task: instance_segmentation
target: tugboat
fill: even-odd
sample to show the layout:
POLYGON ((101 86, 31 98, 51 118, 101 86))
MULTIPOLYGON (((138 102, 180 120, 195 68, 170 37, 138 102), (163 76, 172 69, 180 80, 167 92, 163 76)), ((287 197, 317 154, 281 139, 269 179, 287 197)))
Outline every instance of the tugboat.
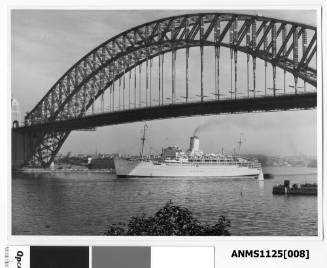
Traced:
POLYGON ((312 195, 317 196, 317 184, 311 184, 307 183, 303 184, 293 184, 290 188, 290 181, 288 180, 284 180, 284 184, 283 185, 281 184, 278 185, 273 187, 273 189, 272 193, 275 195, 312 195))

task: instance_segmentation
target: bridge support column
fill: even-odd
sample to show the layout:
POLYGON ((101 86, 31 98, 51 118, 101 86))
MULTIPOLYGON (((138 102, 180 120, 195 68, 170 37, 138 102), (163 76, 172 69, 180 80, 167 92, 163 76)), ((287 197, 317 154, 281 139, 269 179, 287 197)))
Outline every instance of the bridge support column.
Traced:
POLYGON ((115 103, 114 99, 115 93, 115 84, 113 81, 112 86, 112 111, 116 110, 115 109, 115 103))
POLYGON ((284 96, 286 93, 286 70, 284 70, 284 75, 283 80, 284 78, 283 84, 284 96))
POLYGON ((247 55, 247 96, 249 99, 249 93, 250 89, 249 84, 249 55, 247 55))
POLYGON ((150 106, 152 106, 152 69, 153 61, 154 60, 150 59, 150 70, 149 72, 151 73, 149 74, 150 76, 149 86, 150 92, 149 94, 150 94, 149 98, 150 106))
POLYGON ((185 95, 186 102, 188 102, 189 96, 189 47, 186 47, 186 82, 185 80, 186 86, 186 97, 185 95))
POLYGON ((267 62, 265 61, 264 67, 265 65, 264 70, 264 88, 265 96, 267 96, 267 62))
POLYGON ((273 65, 273 95, 276 96, 276 67, 277 66, 273 65))
POLYGON ((119 98, 118 105, 118 110, 120 110, 121 106, 121 78, 119 78, 118 83, 118 93, 119 97, 118 100, 119 98))
POLYGON ((129 93, 128 98, 129 99, 128 104, 128 109, 132 108, 131 107, 131 70, 129 70, 129 87, 128 85, 129 89, 129 93))
POLYGON ((136 66, 134 69, 134 108, 136 108, 137 96, 136 97, 137 83, 136 70, 136 66))
POLYGON ((159 54, 158 61, 158 101, 160 107, 161 104, 161 54, 159 54))
POLYGON ((112 111, 112 103, 111 99, 112 89, 113 86, 111 85, 109 89, 109 111, 112 111))
POLYGON ((204 96, 203 92, 204 94, 203 89, 203 68, 204 70, 203 65, 203 46, 200 46, 200 52, 201 58, 200 69, 201 75, 200 82, 201 86, 200 84, 201 90, 201 102, 203 102, 204 97, 202 96, 204 96))
POLYGON ((218 43, 220 36, 220 19, 218 19, 215 25, 214 33, 215 49, 215 95, 217 100, 219 100, 220 92, 219 88, 220 72, 219 68, 220 66, 220 44, 218 43))
POLYGON ((139 67, 139 107, 141 107, 142 100, 141 95, 142 85, 141 81, 143 80, 141 80, 142 74, 142 64, 140 64, 139 67))
MULTIPOLYGON (((284 80, 283 83, 284 89, 283 87, 284 91, 284 96, 286 93, 286 68, 285 70, 286 66, 286 63, 284 63, 284 78, 283 76, 284 80)), ((284 26, 282 30, 282 44, 284 44, 286 39, 287 32, 286 32, 287 30, 285 26, 284 26)), ((285 46, 282 53, 282 54, 284 58, 287 50, 287 46, 285 44, 285 46)))
MULTIPOLYGON (((185 85, 186 92, 185 99, 187 103, 189 99, 189 47, 187 44, 186 49, 186 55, 185 53, 186 61, 186 73, 185 80, 186 78, 185 85)), ((185 26, 185 37, 187 38, 189 35, 189 21, 190 20, 186 19, 185 26)))
POLYGON ((256 95, 255 92, 256 94, 256 58, 254 57, 252 57, 253 69, 253 97, 257 96, 256 95))
POLYGON ((219 100, 220 92, 219 88, 220 72, 219 68, 220 54, 220 46, 219 48, 216 44, 215 49, 215 95, 217 100, 219 100))
POLYGON ((162 54, 161 67, 161 103, 163 106, 164 102, 164 54, 162 54))
POLYGON ((176 95, 175 91, 176 83, 176 76, 175 78, 176 72, 175 66, 176 56, 176 50, 173 49, 172 54, 172 104, 176 103, 175 102, 176 95))
POLYGON ((233 94, 232 96, 233 92, 233 49, 230 49, 230 88, 231 100, 233 96, 233 94))
POLYGON ((147 108, 148 104, 148 93, 149 87, 148 83, 149 85, 148 79, 148 75, 149 77, 148 72, 148 65, 149 67, 148 57, 146 60, 146 88, 145 105, 147 108))
POLYGON ((105 108, 104 107, 104 91, 101 95, 101 112, 103 113, 105 108))
MULTIPOLYGON (((307 31, 305 30, 303 30, 302 37, 302 54, 306 53, 307 51, 308 46, 307 37, 307 31)), ((306 92, 306 83, 304 80, 303 83, 304 92, 306 92)))
POLYGON ((235 49, 234 54, 234 88, 235 100, 237 97, 237 52, 235 49))
POLYGON ((123 110, 125 110, 125 88, 126 84, 125 79, 125 71, 124 69, 123 82, 123 110))
MULTIPOLYGON (((256 58, 253 54, 252 56, 252 64, 253 82, 253 96, 255 99, 256 83, 256 58)), ((256 22, 254 19, 252 22, 252 50, 254 51, 256 48, 256 37, 257 39, 256 32, 256 22)))
MULTIPOLYGON (((201 101, 202 103, 204 99, 204 95, 203 86, 204 88, 203 81, 203 73, 204 69, 203 56, 203 44, 202 42, 200 46, 200 50, 201 64, 200 62, 201 72, 201 101)), ((201 17, 200 26, 200 38, 201 42, 203 41, 204 31, 204 22, 203 17, 201 17)))
MULTIPOLYGON (((265 96, 267 96, 267 61, 265 61, 264 64, 264 88, 265 96)), ((268 46, 268 40, 266 35, 264 38, 264 51, 266 51, 268 46)), ((264 25, 263 29, 263 33, 265 33, 267 29, 267 25, 264 25)))

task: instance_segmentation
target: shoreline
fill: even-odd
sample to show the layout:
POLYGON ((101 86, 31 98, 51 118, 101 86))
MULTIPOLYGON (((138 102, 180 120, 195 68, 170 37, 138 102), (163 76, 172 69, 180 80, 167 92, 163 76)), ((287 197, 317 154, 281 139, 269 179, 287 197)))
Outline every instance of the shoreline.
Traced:
POLYGON ((77 172, 86 173, 104 173, 115 174, 115 170, 107 169, 82 169, 77 168, 69 169, 51 169, 33 168, 23 168, 19 169, 14 169, 13 172, 30 173, 73 173, 77 172))

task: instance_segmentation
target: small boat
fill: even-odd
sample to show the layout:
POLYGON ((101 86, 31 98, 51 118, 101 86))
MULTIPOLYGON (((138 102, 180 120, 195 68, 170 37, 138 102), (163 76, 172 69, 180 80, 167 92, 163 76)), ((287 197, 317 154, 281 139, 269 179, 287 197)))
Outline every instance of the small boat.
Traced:
POLYGON ((274 186, 273 189, 272 193, 276 195, 312 195, 316 196, 317 194, 317 184, 312 184, 308 183, 302 184, 292 184, 294 185, 290 186, 290 181, 288 180, 284 180, 284 184, 283 185, 281 184, 274 186))
POLYGON ((273 179, 274 178, 273 174, 269 173, 265 173, 263 175, 265 180, 266 179, 273 179))

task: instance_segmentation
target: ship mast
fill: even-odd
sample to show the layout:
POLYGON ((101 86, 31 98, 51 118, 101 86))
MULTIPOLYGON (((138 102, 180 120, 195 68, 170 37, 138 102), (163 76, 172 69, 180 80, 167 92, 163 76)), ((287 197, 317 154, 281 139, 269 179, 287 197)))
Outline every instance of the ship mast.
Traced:
POLYGON ((242 143, 243 143, 242 139, 243 133, 241 133, 240 136, 238 143, 238 155, 240 155, 240 151, 242 143))
POLYGON ((142 143, 141 154, 141 158, 143 158, 144 144, 146 139, 145 136, 145 132, 147 127, 148 127, 146 123, 144 124, 143 135, 141 139, 142 143))

